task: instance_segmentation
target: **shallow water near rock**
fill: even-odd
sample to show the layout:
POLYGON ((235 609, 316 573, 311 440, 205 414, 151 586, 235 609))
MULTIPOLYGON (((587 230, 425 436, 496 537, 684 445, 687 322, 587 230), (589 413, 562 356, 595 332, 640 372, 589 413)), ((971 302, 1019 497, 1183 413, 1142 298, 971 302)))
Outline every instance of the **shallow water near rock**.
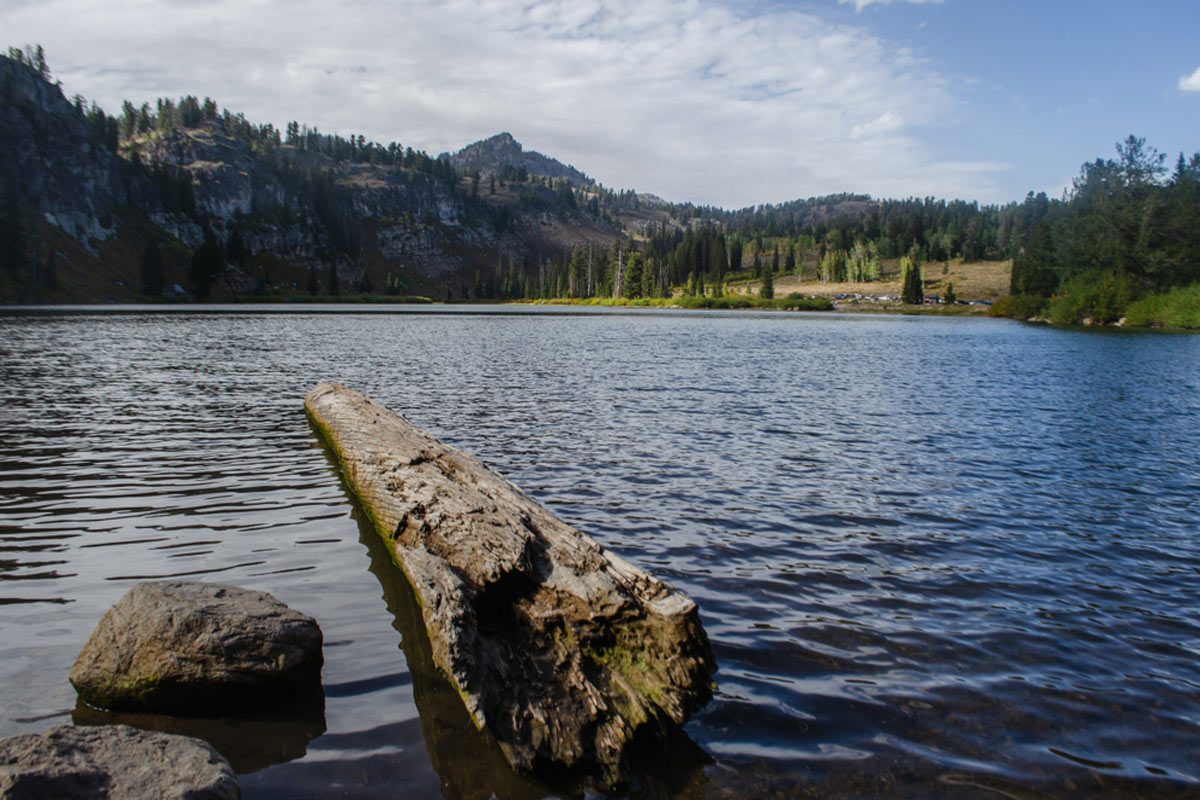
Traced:
POLYGON ((407 589, 358 515, 303 412, 303 396, 319 379, 345 382, 493 467, 572 524, 683 590, 698 603, 720 665, 718 697, 692 719, 670 765, 648 766, 628 793, 642 797, 1195 797, 1200 789, 1200 439, 1200 337, 1042 329, 999 320, 707 312, 439 307, 421 310, 333 306, 9 311, 0 312, 0 708, 0 735, 41 730, 80 717, 66 673, 99 618, 133 583, 182 576, 262 589, 319 621, 325 636, 324 721, 304 718, 286 748, 237 743, 245 797, 541 797, 546 788, 505 771, 492 743, 472 730, 452 691, 426 670, 407 589))

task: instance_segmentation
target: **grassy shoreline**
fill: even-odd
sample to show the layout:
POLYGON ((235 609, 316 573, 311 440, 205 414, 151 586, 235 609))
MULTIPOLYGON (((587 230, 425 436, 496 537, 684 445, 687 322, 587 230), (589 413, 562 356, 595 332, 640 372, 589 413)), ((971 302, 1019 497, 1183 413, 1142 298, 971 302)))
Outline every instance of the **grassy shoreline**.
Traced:
POLYGON ((1159 331, 1200 332, 1200 284, 1173 287, 1166 291, 1153 293, 1141 293, 1128 283, 1118 286, 1118 291, 1112 290, 1114 275, 1106 273, 1085 273, 1068 282, 1055 296, 1011 295, 993 305, 992 315, 1025 321, 1074 326, 1159 331))

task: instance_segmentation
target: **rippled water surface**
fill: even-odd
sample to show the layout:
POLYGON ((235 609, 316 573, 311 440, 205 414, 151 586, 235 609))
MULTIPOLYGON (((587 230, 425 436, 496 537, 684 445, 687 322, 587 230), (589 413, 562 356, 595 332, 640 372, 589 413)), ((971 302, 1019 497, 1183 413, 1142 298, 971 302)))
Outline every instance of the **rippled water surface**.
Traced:
POLYGON ((3 313, 0 323, 0 735, 93 720, 77 706, 66 673, 103 611, 139 580, 183 576, 263 589, 316 618, 325 632, 324 707, 251 722, 210 721, 241 771, 245 797, 539 797, 544 790, 504 771, 488 741, 473 733, 442 686, 406 666, 423 655, 405 588, 358 515, 303 415, 302 397, 319 379, 346 382, 490 464, 569 521, 696 599, 720 665, 718 696, 686 726, 699 751, 647 770, 630 792, 644 797, 1200 797, 1200 338, 1055 330, 989 320, 736 313, 527 311, 447 308, 428 310, 269 309, 3 313))

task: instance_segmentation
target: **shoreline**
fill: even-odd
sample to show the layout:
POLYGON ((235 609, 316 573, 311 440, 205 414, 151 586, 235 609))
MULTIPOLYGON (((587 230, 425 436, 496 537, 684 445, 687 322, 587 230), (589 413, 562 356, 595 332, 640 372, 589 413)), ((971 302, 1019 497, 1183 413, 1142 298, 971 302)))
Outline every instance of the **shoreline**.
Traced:
POLYGON ((281 298, 228 301, 180 302, 0 304, 0 315, 36 312, 89 314, 94 313, 173 313, 263 311, 268 307, 272 312, 353 313, 336 306, 356 307, 360 311, 394 309, 400 313, 453 313, 459 307, 533 308, 630 309, 700 311, 741 311, 831 313, 896 316, 916 316, 1008 319, 1013 321, 1058 328, 1104 332, 1196 334, 1199 330, 1183 327, 1147 326, 1113 323, 1074 324, 1060 323, 1041 317, 1016 317, 992 313, 990 305, 968 304, 949 306, 943 304, 907 305, 897 302, 876 302, 869 300, 830 303, 828 307, 818 308, 787 305, 788 298, 742 304, 745 298, 714 297, 614 299, 610 298, 521 300, 427 301, 379 301, 362 298, 285 299, 281 298))

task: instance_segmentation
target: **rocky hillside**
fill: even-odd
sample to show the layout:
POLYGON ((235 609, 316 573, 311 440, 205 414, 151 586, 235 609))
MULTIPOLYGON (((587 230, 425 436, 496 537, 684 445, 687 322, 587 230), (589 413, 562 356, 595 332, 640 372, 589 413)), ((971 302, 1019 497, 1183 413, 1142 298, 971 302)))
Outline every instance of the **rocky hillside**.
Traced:
POLYGON ((537 273, 541 263, 563 259, 579 244, 606 248, 625 237, 619 215, 602 190, 589 193, 590 178, 549 158, 525 151, 507 133, 438 159, 400 147, 330 136, 289 124, 287 135, 194 99, 113 117, 77 98, 73 103, 32 63, 0 56, 0 301, 121 302, 148 296, 220 299, 360 292, 470 298, 493 295, 499 270, 537 273))
POLYGON ((774 269, 786 269, 788 252, 824 259, 826 244, 847 253, 856 242, 887 234, 888 253, 922 238, 923 220, 906 207, 884 220, 877 202, 859 195, 840 195, 730 211, 606 188, 573 167, 525 148, 506 132, 435 158, 394 142, 384 145, 356 136, 332 136, 292 121, 283 132, 193 97, 124 106, 118 117, 61 92, 40 55, 12 51, 0 60, 0 302, 127 302, 143 299, 282 299, 360 295, 422 296, 440 300, 667 294, 687 285, 719 285, 731 274, 759 274, 765 251, 774 269))

